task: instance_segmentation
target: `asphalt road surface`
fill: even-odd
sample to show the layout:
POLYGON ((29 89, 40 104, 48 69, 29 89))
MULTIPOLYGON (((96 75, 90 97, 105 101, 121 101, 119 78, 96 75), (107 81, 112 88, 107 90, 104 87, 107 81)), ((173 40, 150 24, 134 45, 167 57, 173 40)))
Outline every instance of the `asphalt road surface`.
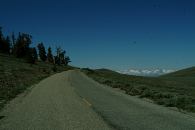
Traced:
POLYGON ((10 102, 0 114, 0 116, 6 116, 0 120, 0 130, 108 130, 112 129, 131 130, 195 130, 195 118, 189 115, 174 111, 164 107, 153 104, 125 94, 109 87, 101 85, 89 78, 78 70, 77 70, 60 73, 52 76, 42 81, 27 92, 10 102))

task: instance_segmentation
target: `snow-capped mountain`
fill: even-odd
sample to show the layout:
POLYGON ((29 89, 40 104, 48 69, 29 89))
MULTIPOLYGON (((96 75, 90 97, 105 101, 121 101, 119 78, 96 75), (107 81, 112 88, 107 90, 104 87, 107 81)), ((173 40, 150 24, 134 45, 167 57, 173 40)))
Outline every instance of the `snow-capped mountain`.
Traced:
POLYGON ((133 75, 140 76, 158 76, 170 73, 176 71, 172 69, 127 69, 129 70, 124 70, 116 71, 123 74, 133 75))

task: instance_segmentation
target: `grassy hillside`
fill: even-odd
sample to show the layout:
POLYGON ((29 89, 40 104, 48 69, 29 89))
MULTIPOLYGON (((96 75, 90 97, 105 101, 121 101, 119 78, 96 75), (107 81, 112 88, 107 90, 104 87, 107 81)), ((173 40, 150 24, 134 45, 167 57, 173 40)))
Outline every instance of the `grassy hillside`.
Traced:
POLYGON ((128 94, 134 96, 138 96, 141 98, 147 98, 151 99, 156 103, 162 105, 164 105, 170 107, 176 107, 180 110, 185 110, 193 112, 195 112, 195 81, 193 76, 194 74, 193 72, 189 71, 189 76, 187 72, 186 71, 185 75, 177 77, 171 77, 172 73, 166 76, 158 77, 149 77, 133 76, 121 74, 108 70, 104 69, 94 70, 87 69, 83 69, 83 73, 84 72, 89 76, 100 83, 105 84, 114 88, 119 88, 125 91, 127 95, 128 94))
POLYGON ((54 65, 48 63, 38 62, 37 64, 33 65, 26 63, 25 60, 16 58, 12 56, 9 56, 4 54, 0 54, 0 110, 5 104, 5 103, 15 97, 20 93, 21 93, 30 86, 49 76, 55 73, 60 72, 71 69, 73 68, 69 66, 66 67, 62 66, 56 66, 56 68, 55 69, 54 65))
POLYGON ((166 75, 161 76, 164 77, 195 77, 195 67, 190 67, 192 68, 189 68, 177 71, 166 75))

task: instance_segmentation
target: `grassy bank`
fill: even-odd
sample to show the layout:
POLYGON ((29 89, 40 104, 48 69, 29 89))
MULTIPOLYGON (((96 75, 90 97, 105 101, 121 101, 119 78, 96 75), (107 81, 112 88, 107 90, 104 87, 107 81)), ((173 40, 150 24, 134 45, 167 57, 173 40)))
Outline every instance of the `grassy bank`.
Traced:
MULTIPOLYGON (((195 112, 195 82, 194 77, 190 75, 186 76, 179 76, 175 77, 170 75, 159 77, 150 77, 132 76, 128 75, 120 74, 116 72, 104 69, 94 70, 87 69, 83 69, 82 71, 95 80, 100 83, 103 84, 110 86, 114 88, 120 88, 120 89, 125 91, 125 93, 134 96, 138 96, 141 98, 147 98, 153 100, 154 102, 155 103, 169 107, 176 107, 180 110, 187 110, 185 111, 195 112)), ((178 72, 177 74, 173 74, 175 75, 179 75, 178 72)))
POLYGON ((35 64, 34 65, 26 63, 25 60, 16 58, 15 57, 3 54, 0 54, 0 109, 4 108, 3 107, 7 102, 8 101, 14 98, 19 94, 32 85, 37 83, 41 80, 53 74, 71 69, 73 68, 69 66, 66 67, 64 66, 59 66, 53 67, 55 66, 49 63, 38 62, 35 64))

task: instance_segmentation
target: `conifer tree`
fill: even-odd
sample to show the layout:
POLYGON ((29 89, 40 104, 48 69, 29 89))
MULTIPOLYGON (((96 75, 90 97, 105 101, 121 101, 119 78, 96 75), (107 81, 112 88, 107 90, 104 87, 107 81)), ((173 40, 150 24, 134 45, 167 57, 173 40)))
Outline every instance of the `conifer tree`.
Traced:
POLYGON ((10 52, 10 39, 8 35, 5 39, 2 32, 2 28, 0 26, 0 50, 1 52, 9 54, 10 52))
POLYGON ((32 36, 28 34, 22 33, 23 34, 19 33, 19 35, 14 46, 13 52, 14 50, 14 55, 19 58, 25 57, 26 56, 28 52, 30 47, 29 47, 32 42, 32 36))
POLYGON ((10 54, 10 50, 11 44, 10 38, 11 37, 7 36, 5 41, 4 50, 5 53, 10 54))
POLYGON ((4 39, 2 31, 2 27, 0 27, 0 50, 2 53, 3 49, 3 43, 4 39))
POLYGON ((66 56, 65 59, 65 65, 68 65, 71 61, 69 56, 66 56))
POLYGON ((45 48, 43 44, 44 43, 40 43, 36 46, 38 47, 39 55, 40 59, 45 62, 47 59, 45 48))
POLYGON ((52 53, 51 47, 49 47, 48 50, 47 56, 48 62, 53 63, 54 61, 52 53))
POLYGON ((27 62, 33 64, 35 64, 38 57, 37 54, 36 48, 29 48, 29 50, 27 56, 27 62))
POLYGON ((14 32, 12 32, 11 39, 10 52, 12 55, 13 53, 13 52, 16 41, 14 32))

